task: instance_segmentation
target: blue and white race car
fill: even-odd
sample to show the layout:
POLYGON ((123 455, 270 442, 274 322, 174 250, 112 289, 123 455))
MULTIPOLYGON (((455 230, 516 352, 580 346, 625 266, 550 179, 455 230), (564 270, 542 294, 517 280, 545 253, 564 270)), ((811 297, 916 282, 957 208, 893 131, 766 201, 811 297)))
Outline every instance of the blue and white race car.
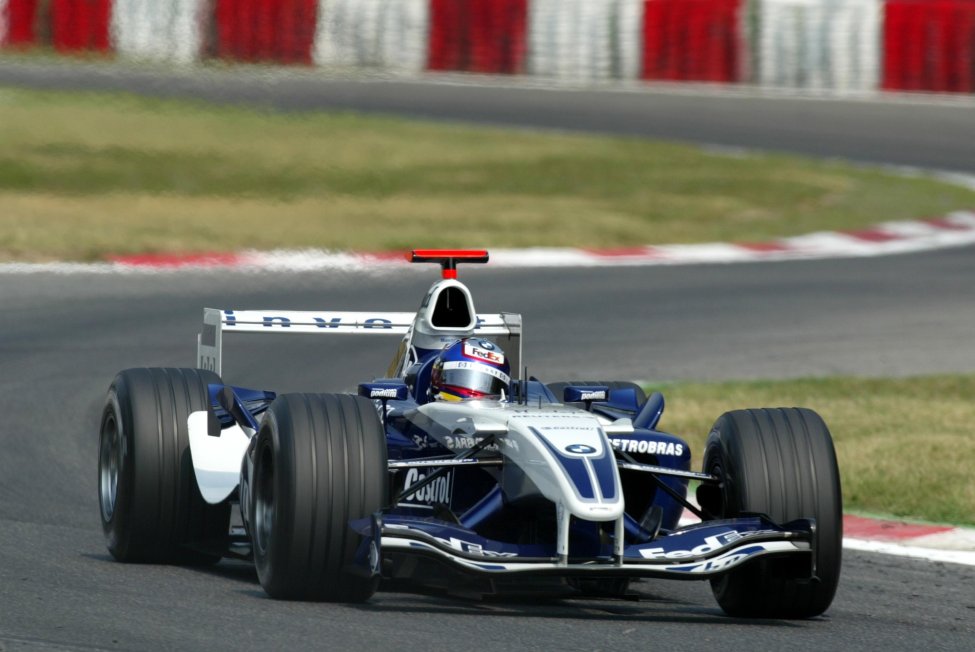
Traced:
POLYGON ((627 382, 542 382, 523 373, 521 315, 476 313, 470 290, 457 279, 457 264, 488 262, 487 251, 419 250, 411 253, 411 261, 439 263, 443 270, 415 313, 306 312, 205 309, 196 369, 144 368, 121 371, 110 387, 101 420, 99 455, 99 504, 108 550, 119 561, 201 564, 229 557, 254 561, 262 587, 274 598, 355 602, 369 599, 384 578, 473 593, 543 591, 559 595, 626 596, 637 578, 709 579, 721 609, 733 616, 808 618, 824 613, 834 597, 841 566, 842 508, 838 469, 830 433, 816 412, 798 408, 736 410, 720 416, 709 434, 701 471, 693 471, 687 442, 657 429, 664 407, 664 397, 627 382), (305 333, 321 335, 401 335, 389 372, 346 394, 281 394, 227 385, 220 379, 223 337, 238 333, 305 333), (680 525, 684 513, 695 513, 698 522, 680 525), (687 499, 690 481, 696 485, 695 501, 687 499))

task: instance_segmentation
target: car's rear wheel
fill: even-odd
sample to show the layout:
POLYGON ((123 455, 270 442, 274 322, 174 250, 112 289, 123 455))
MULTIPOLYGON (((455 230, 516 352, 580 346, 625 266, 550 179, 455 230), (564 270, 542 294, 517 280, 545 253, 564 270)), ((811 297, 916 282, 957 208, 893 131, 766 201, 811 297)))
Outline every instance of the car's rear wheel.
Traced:
POLYGON ((801 407, 731 411, 721 416, 714 425, 707 441, 703 465, 705 472, 718 476, 721 483, 719 517, 730 518, 746 513, 762 513, 780 524, 802 518, 815 518, 815 577, 810 579, 785 566, 785 560, 772 557, 757 560, 712 581, 712 590, 720 606, 728 615, 747 617, 809 618, 822 614, 831 605, 840 575, 842 544, 842 502, 839 472, 831 436, 826 425, 817 413, 801 407))
POLYGON ((117 375, 109 390, 101 420, 99 450, 98 488, 101 519, 108 549, 115 559, 127 562, 177 563, 198 564, 219 561, 227 544, 230 514, 229 502, 212 506, 204 501, 197 485, 189 447, 187 419, 190 413, 207 409, 209 383, 220 383, 220 378, 211 372, 195 369, 142 368, 125 370, 117 375))
POLYGON ((368 517, 383 506, 387 498, 387 460, 385 435, 374 404, 363 398, 350 395, 285 394, 278 397, 267 411, 254 449, 254 474, 250 481, 249 526, 258 576, 265 591, 273 597, 282 599, 360 602, 370 598, 379 582, 377 542, 367 550, 362 550, 363 537, 350 528, 350 521, 368 517))

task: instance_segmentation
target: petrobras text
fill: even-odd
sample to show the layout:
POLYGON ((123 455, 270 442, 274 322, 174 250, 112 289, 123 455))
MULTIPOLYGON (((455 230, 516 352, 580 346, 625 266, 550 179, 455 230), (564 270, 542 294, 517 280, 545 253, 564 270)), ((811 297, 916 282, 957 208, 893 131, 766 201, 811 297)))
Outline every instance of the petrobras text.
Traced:
POLYGON ((640 453, 681 457, 684 452, 684 445, 680 443, 641 439, 617 438, 611 438, 610 441, 614 449, 627 453, 640 453))

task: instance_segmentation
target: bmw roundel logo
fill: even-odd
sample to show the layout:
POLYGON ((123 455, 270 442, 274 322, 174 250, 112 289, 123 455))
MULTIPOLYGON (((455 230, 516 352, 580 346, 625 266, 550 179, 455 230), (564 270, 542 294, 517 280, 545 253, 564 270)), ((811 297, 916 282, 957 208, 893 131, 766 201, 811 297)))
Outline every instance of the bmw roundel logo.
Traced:
POLYGON ((565 449, 567 452, 575 454, 591 454, 596 452, 596 449, 594 447, 582 444, 573 444, 565 447, 565 449))
POLYGON ((483 348, 490 351, 495 349, 495 345, 491 342, 486 340, 480 340, 479 345, 483 348))

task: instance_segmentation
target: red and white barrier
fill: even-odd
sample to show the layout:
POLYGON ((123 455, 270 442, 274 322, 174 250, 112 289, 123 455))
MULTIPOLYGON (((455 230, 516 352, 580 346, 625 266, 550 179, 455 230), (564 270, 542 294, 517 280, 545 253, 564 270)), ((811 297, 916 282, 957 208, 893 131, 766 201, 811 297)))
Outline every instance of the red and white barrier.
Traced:
POLYGON ((207 0, 171 0, 165 3, 154 0, 114 0, 111 23, 112 43, 116 52, 124 57, 187 64, 201 59, 207 15, 207 0))
POLYGON ((430 23, 426 69, 436 71, 459 71, 498 74, 517 74, 526 72, 525 67, 528 0, 429 0, 430 23))
POLYGON ((528 72, 535 75, 580 81, 614 78, 635 79, 639 76, 641 53, 640 19, 642 12, 642 0, 532 0, 529 6, 528 48, 529 56, 528 72))
POLYGON ((10 20, 9 11, 7 0, 0 0, 0 46, 7 45, 7 40, 9 20, 10 20))
POLYGON ((7 46, 21 48, 36 44, 35 16, 36 18, 38 0, 0 0, 0 46, 7 46))
POLYGON ((975 93, 975 0, 887 0, 884 7, 883 72, 882 87, 887 90, 975 93))
POLYGON ((52 44, 56 50, 67 53, 83 51, 88 52, 107 52, 111 51, 109 29, 112 6, 112 0, 50 0, 49 7, 52 44))
POLYGON ((459 71, 496 74, 526 74, 582 83, 606 79, 633 79, 737 83, 849 93, 883 90, 975 93, 975 0, 0 0, 0 47, 30 47, 41 39, 61 52, 114 52, 127 58, 189 63, 212 57, 245 62, 293 63, 389 70, 412 74, 428 71, 459 71))
POLYGON ((408 72, 421 72, 426 62, 429 0, 319 0, 318 18, 311 58, 315 64, 326 66, 350 66, 387 69, 408 72))
POLYGON ((745 58, 743 54, 745 45, 743 14, 744 0, 645 0, 642 28, 643 32, 642 73, 643 79, 678 81, 702 81, 727 83, 739 81, 744 77, 745 58))
POLYGON ((756 67, 757 81, 763 86, 827 89, 842 91, 868 91, 876 88, 879 75, 880 0, 759 0, 756 67))
POLYGON ((317 0, 209 0, 213 7, 212 18, 215 24, 215 42, 212 49, 214 55, 221 58, 243 62, 311 63, 311 53, 317 18, 317 0))

